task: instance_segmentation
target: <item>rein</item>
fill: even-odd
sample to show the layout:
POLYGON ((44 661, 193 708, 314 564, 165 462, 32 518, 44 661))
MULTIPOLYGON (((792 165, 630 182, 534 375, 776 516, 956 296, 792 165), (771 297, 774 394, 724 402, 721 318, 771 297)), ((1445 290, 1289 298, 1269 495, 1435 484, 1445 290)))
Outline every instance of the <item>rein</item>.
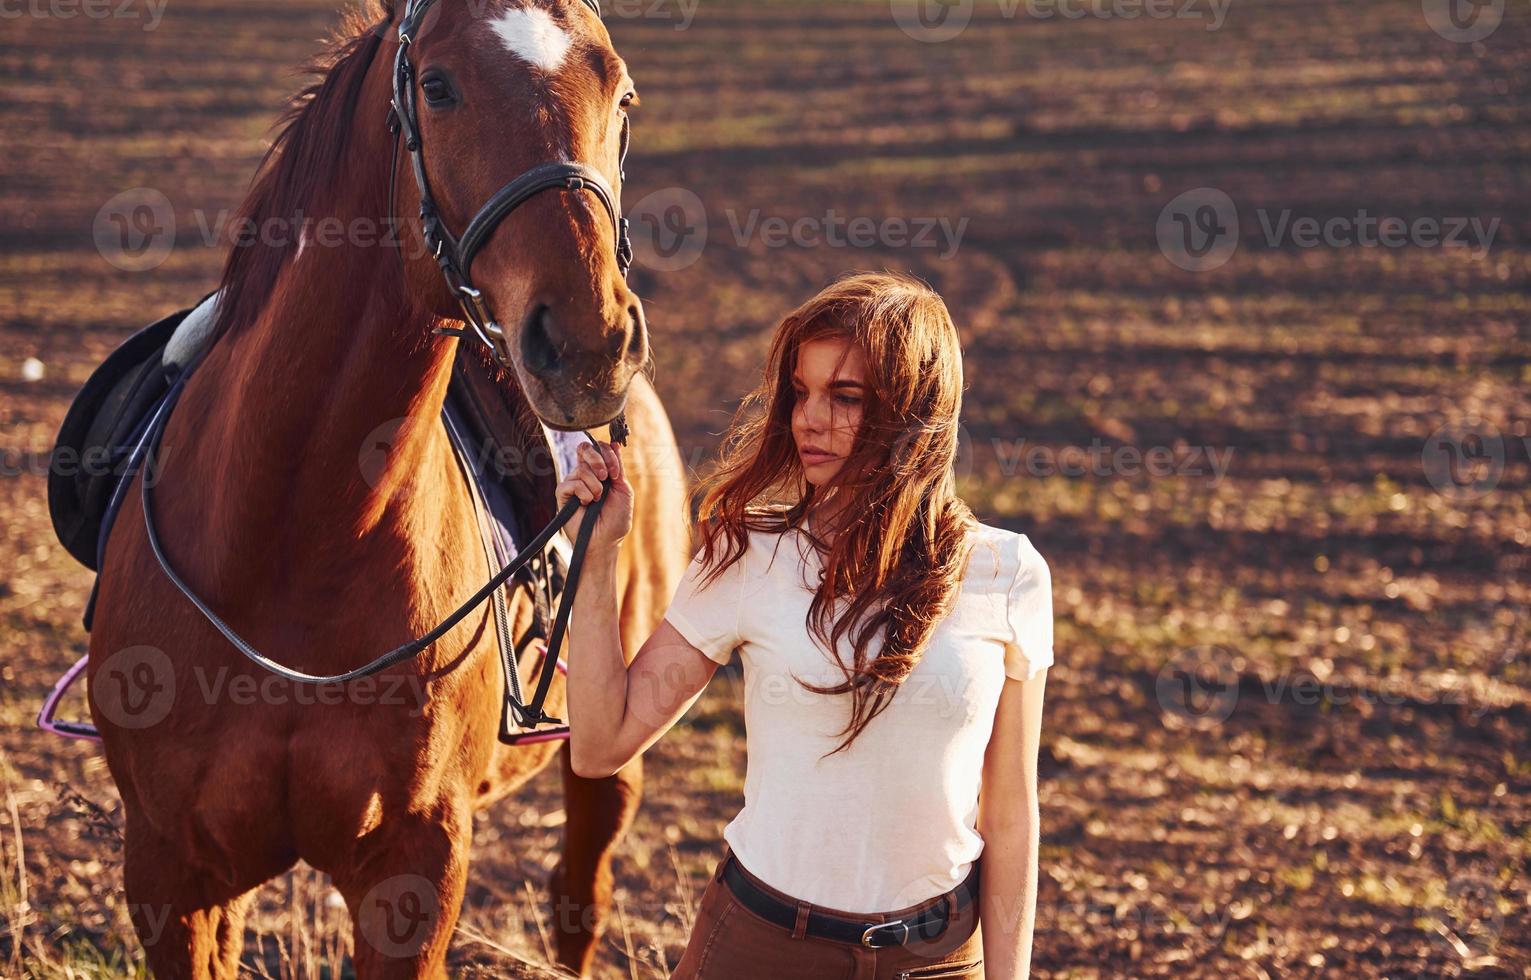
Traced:
MULTIPOLYGON (((264 669, 294 682, 318 684, 342 683, 368 676, 415 657, 437 641, 545 549, 554 535, 570 521, 581 505, 577 497, 571 497, 557 514, 510 563, 502 567, 481 588, 431 630, 357 668, 335 675, 316 675, 294 670, 260 653, 225 622, 173 569, 159 536, 153 512, 150 478, 140 480, 140 496, 146 533, 152 552, 165 575, 239 653, 264 669)), ((606 499, 612 478, 602 480, 602 495, 590 505, 577 533, 563 589, 536 690, 530 702, 523 702, 507 688, 507 705, 518 727, 530 728, 542 723, 563 724, 561 720, 542 711, 555 671, 552 666, 565 634, 593 528, 606 499)), ((142 464, 154 459, 172 408, 183 391, 190 371, 186 370, 178 377, 155 414, 136 454, 142 464)), ((612 440, 626 446, 627 429, 620 419, 612 423, 612 440)), ((516 669, 514 648, 510 649, 508 669, 516 669)))
MULTIPOLYGON (((400 24, 389 125, 395 137, 388 204, 392 213, 400 136, 410 155, 421 201, 420 218, 423 236, 468 324, 501 366, 510 363, 507 337, 469 276, 474 258, 495 229, 518 206, 542 190, 591 191, 599 199, 616 232, 616 258, 624 277, 633 259, 626 219, 621 216, 615 194, 596 170, 580 162, 556 161, 534 166, 505 185, 480 209, 460 238, 452 236, 441 219, 425 171, 422 136, 415 101, 415 70, 407 54, 424 15, 437 0, 409 0, 400 24)), ((580 508, 580 500, 572 496, 548 525, 458 608, 428 632, 352 670, 332 675, 316 675, 294 670, 262 654, 231 627, 173 569, 155 525, 150 478, 140 481, 140 499, 148 541, 160 568, 181 593, 236 650, 261 668, 294 682, 318 684, 342 683, 369 676, 417 656, 436 642, 539 555, 580 508)), ((543 710, 572 608, 589 541, 612 481, 602 480, 602 495, 590 504, 577 533, 536 689, 530 702, 522 702, 515 645, 506 653, 506 707, 515 724, 522 729, 564 722, 543 710)), ((173 407, 183 391, 194 364, 183 368, 154 414, 133 455, 138 465, 154 459, 173 407)), ((612 441, 626 446, 628 431, 623 414, 610 422, 612 441)), ((625 162, 629 131, 624 121, 620 154, 625 162)), ((464 331, 438 327, 436 332, 465 337, 464 331)), ((581 0, 599 17, 598 0, 581 0)), ((584 436, 598 446, 587 430, 584 436)))

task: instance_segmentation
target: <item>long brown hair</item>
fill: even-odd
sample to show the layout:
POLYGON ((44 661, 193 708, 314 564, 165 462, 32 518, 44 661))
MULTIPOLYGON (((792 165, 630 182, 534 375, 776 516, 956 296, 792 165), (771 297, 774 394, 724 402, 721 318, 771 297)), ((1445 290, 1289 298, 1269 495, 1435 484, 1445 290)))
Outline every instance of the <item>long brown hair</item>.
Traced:
POLYGON ((966 536, 976 518, 956 493, 955 470, 963 380, 959 337, 942 298, 923 281, 894 272, 858 272, 841 276, 785 318, 775 332, 761 384, 744 399, 725 438, 718 467, 698 485, 703 557, 709 582, 746 552, 749 532, 801 530, 823 557, 824 574, 810 608, 808 626, 845 671, 845 681, 825 687, 797 681, 819 694, 852 693, 851 719, 840 734, 849 736, 828 755, 846 749, 889 701, 918 662, 933 631, 951 607, 967 559, 966 536), (828 336, 858 344, 866 359, 869 386, 853 448, 834 477, 820 487, 807 483, 790 427, 795 401, 791 379, 801 345, 828 336), (821 502, 833 499, 839 512, 832 546, 802 524, 803 518, 821 502), (849 666, 839 654, 840 639, 850 634, 855 658, 849 666), (879 634, 885 642, 874 657, 869 648, 879 634))

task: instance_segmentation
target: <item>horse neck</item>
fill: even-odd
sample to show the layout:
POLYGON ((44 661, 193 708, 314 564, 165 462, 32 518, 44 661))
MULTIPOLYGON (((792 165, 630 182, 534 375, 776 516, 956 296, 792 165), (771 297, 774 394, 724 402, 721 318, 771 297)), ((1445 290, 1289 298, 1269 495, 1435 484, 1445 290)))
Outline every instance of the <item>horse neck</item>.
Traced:
MULTIPOLYGON (((405 563, 411 542, 454 533, 449 449, 439 417, 457 344, 430 333, 428 317, 402 294, 399 258, 390 246, 346 244, 335 248, 312 242, 283 270, 264 312, 248 328, 219 342, 196 379, 205 382, 187 391, 205 403, 186 414, 206 420, 195 452, 207 485, 219 488, 207 503, 212 511, 200 524, 225 543, 222 570, 238 562, 255 582, 277 572, 289 581, 309 573, 331 578, 361 546, 389 548, 405 563)), ((344 223, 363 220, 368 208, 356 204, 330 209, 344 223)))

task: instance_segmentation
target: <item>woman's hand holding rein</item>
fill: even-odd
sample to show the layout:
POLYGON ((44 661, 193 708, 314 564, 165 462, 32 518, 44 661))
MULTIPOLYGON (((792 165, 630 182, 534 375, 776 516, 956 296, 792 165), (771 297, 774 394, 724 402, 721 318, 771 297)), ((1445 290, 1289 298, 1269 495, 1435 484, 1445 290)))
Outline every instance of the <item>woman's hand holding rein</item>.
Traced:
POLYGON ((593 444, 589 441, 580 443, 577 450, 578 463, 568 477, 557 485, 555 493, 557 505, 560 510, 572 496, 582 503, 568 527, 571 536, 583 525, 589 505, 600 499, 603 492, 602 482, 609 477, 611 482, 589 541, 589 548, 598 551, 614 551, 631 530, 633 518, 633 491, 625 476, 619 446, 609 443, 593 444))

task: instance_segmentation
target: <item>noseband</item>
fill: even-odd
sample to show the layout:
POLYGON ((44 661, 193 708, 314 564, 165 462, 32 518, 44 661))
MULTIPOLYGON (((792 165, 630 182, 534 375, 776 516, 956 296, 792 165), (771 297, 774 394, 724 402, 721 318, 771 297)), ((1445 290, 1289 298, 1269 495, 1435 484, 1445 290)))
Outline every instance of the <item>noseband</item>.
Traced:
MULTIPOLYGON (((409 152, 420 199, 420 218, 424 244, 438 262, 450 293, 459 301, 466 322, 502 366, 511 363, 507 337, 470 277, 473 261, 494 230, 520 205, 541 191, 552 189, 575 192, 587 189, 596 195, 612 224, 616 240, 616 261, 625 278, 633 257, 627 220, 622 217, 616 196, 601 174, 586 164, 569 161, 553 161, 534 166, 505 185, 482 206, 459 238, 447 229, 430 188, 423 153, 423 142, 416 100, 417 72, 408 55, 422 21, 436 0, 409 0, 399 26, 399 46, 396 54, 389 125, 395 136, 394 159, 391 170, 389 209, 393 212, 399 138, 409 152)), ((624 119, 619 156, 619 178, 630 140, 628 125, 624 119)), ((581 0, 599 17, 599 0, 581 0)))

